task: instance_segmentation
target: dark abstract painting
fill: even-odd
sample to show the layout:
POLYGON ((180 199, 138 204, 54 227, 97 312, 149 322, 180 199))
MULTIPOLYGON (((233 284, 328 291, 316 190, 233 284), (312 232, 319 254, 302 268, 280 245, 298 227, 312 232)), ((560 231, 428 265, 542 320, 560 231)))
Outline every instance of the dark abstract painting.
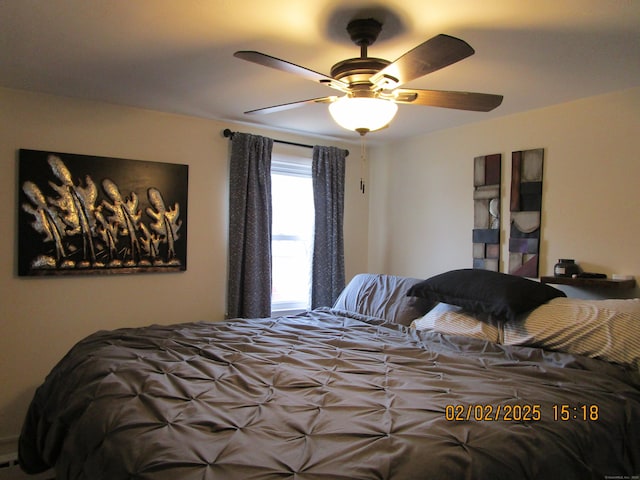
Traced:
POLYGON ((188 165, 183 165, 21 149, 19 153, 18 250, 18 275, 54 275, 108 273, 173 272, 187 270, 187 223, 188 165))

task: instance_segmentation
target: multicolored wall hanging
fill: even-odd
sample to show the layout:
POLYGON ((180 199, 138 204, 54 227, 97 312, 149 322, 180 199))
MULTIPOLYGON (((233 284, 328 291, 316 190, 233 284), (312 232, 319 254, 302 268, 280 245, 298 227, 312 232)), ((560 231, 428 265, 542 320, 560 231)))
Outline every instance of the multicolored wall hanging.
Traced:
POLYGON ((22 149, 19 153, 19 212, 18 275, 53 275, 115 273, 172 272, 186 270, 187 240, 188 165, 172 164, 22 149))
POLYGON ((499 271, 500 263, 500 218, 501 178, 501 154, 493 154, 474 158, 474 196, 473 261, 473 268, 499 271))
POLYGON ((511 217, 509 247, 509 273, 526 277, 538 277, 539 259, 542 193, 544 150, 539 149, 512 152, 512 165, 510 209, 511 217))

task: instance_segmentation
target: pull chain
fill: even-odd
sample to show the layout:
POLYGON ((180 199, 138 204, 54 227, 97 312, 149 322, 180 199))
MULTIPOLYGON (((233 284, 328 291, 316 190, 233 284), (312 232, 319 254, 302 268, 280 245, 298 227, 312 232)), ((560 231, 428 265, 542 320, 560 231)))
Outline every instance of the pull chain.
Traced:
POLYGON ((365 173, 366 152, 365 141, 365 136, 361 134, 361 170, 360 187, 360 191, 365 195, 365 179, 364 181, 365 173))

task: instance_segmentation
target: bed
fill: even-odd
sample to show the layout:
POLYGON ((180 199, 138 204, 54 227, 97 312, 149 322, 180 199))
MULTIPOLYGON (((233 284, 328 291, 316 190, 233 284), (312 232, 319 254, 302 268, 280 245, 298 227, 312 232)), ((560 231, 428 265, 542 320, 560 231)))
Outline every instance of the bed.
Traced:
POLYGON ((331 308, 320 308, 298 316, 160 325, 97 332, 76 344, 38 387, 26 416, 19 444, 20 466, 30 474, 54 468, 57 479, 243 479, 542 479, 591 479, 638 478, 640 467, 640 300, 574 300, 550 286, 504 274, 472 270, 456 270, 425 279, 368 274, 356 275, 331 308))

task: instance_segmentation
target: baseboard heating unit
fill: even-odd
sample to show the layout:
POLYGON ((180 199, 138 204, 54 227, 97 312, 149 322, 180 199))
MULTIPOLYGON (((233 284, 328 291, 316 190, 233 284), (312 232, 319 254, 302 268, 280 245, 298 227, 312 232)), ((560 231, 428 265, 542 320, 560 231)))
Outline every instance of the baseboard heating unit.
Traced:
POLYGON ((17 453, 0 454, 0 480, 55 480, 55 474, 51 471, 46 472, 36 475, 28 475, 22 471, 19 465, 18 457, 17 453))

